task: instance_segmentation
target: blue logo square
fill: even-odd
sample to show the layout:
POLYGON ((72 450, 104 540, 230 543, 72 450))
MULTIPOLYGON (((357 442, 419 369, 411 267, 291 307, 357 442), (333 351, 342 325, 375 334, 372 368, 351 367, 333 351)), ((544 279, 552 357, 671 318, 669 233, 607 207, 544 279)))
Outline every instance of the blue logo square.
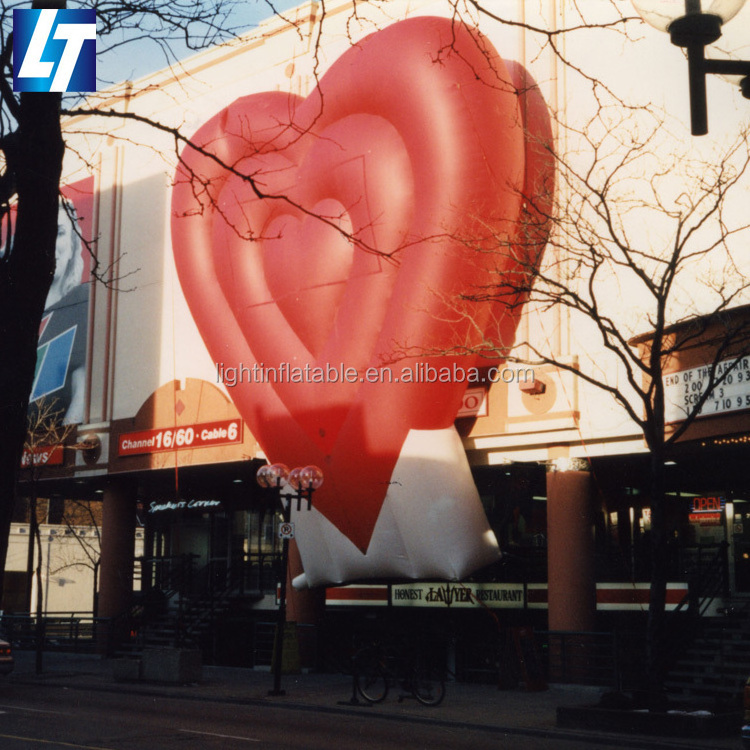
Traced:
POLYGON ((55 392, 63 388, 67 378, 76 331, 76 327, 71 327, 47 343, 39 347, 37 351, 37 363, 33 388, 30 398, 31 402, 55 392))
POLYGON ((17 92, 88 92, 96 90, 96 12, 91 9, 61 10, 51 9, 34 10, 26 9, 14 9, 13 14, 13 90, 17 92))

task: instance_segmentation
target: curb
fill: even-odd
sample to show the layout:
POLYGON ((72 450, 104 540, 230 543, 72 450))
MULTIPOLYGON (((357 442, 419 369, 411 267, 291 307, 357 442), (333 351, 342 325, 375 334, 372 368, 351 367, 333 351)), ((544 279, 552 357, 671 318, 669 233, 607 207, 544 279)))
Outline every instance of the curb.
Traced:
POLYGON ((618 710, 589 706, 557 707, 557 726, 570 729, 582 729, 601 730, 676 738, 715 738, 721 736, 739 736, 742 723, 742 712, 738 711, 716 714, 698 715, 684 712, 664 713, 618 710))

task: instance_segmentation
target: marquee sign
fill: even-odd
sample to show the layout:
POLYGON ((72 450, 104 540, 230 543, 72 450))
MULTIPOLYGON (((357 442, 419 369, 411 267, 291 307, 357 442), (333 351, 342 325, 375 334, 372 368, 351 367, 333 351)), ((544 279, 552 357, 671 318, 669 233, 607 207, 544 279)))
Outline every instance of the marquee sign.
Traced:
MULTIPOLYGON (((730 359, 718 363, 715 372, 714 379, 724 376, 722 382, 715 386, 698 413, 698 417, 720 415, 750 409, 750 358, 743 358, 738 361, 730 359)), ((663 378, 665 393, 665 418, 667 423, 685 420, 693 411, 708 388, 710 381, 711 368, 707 365, 667 374, 663 378)))

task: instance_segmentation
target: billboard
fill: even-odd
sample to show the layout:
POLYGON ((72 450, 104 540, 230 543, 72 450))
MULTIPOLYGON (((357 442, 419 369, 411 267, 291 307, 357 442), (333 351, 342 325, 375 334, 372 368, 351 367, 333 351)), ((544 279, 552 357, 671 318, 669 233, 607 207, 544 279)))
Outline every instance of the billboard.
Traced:
MULTIPOLYGON (((33 416, 43 403, 47 417, 69 424, 78 424, 84 420, 86 371, 88 343, 91 254, 88 244, 93 238, 94 176, 62 186, 59 207, 55 273, 46 299, 44 314, 40 325, 36 368, 30 399, 30 411, 33 416)), ((15 222, 15 207, 11 207, 9 218, 10 243, 15 222)), ((5 249, 8 240, 7 235, 2 243, 5 249)))
POLYGON ((47 298, 40 329, 35 376, 30 400, 32 409, 44 401, 67 424, 81 423, 84 419, 87 343, 88 339, 91 254, 86 244, 93 236, 94 177, 90 177, 63 187, 61 191, 56 249, 56 270, 47 298))

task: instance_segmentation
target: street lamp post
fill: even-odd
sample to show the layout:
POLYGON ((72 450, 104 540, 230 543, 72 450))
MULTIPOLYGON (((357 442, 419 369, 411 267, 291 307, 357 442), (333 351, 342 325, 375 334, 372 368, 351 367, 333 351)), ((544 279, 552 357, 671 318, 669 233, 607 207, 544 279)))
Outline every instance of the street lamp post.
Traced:
POLYGON ((282 514, 283 523, 279 531, 282 541, 282 571, 279 594, 280 598, 277 621, 273 661, 274 687, 268 694, 278 696, 285 695, 285 691, 281 689, 281 680, 284 634, 286 619, 286 598, 288 567, 288 554, 289 540, 295 535, 291 519, 292 502, 296 499, 297 513, 302 510, 303 501, 306 502, 308 512, 312 507, 312 495, 323 483, 323 473, 317 466, 309 466, 290 470, 282 463, 262 466, 255 475, 259 485, 276 491, 282 514), (294 491, 283 496, 281 491, 284 486, 289 486, 294 491))
POLYGON ((706 74, 716 74, 741 77, 740 88, 744 97, 750 99, 750 61, 706 58, 705 47, 715 42, 721 37, 723 24, 730 20, 740 11, 746 0, 632 0, 635 9, 646 22, 657 29, 668 32, 673 44, 685 48, 687 53, 691 115, 691 131, 693 135, 705 135, 708 131, 706 89, 706 74))

